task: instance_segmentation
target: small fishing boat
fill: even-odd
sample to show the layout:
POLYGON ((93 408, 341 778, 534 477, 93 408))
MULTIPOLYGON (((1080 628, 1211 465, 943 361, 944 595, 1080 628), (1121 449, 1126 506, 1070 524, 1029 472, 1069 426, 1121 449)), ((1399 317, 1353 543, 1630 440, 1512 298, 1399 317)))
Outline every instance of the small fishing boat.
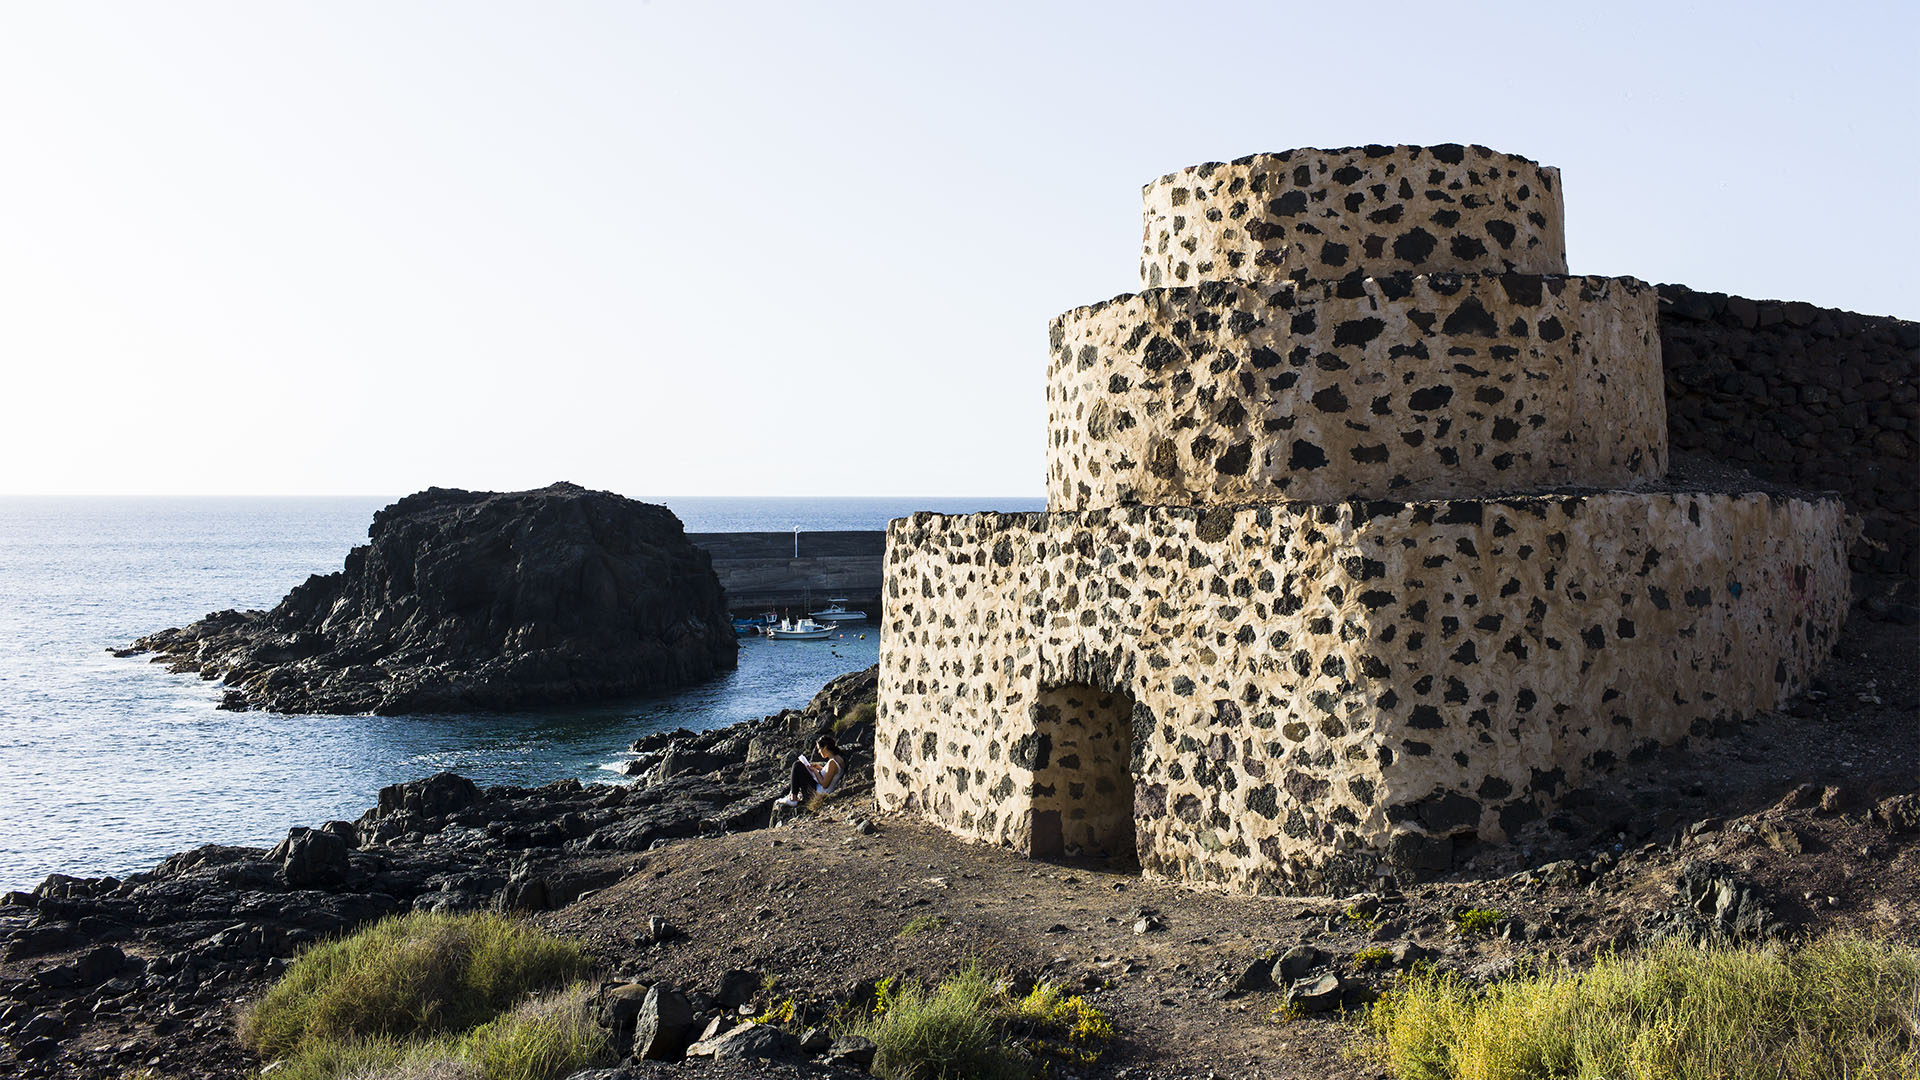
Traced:
POLYGON ((860 621, 866 619, 866 612, 858 610, 851 610, 846 607, 847 598, 829 598, 828 606, 823 610, 808 613, 810 618, 818 621, 833 623, 849 621, 860 621))
POLYGON ((768 638, 776 640, 825 640, 834 630, 834 626, 818 623, 808 617, 797 620, 782 620, 778 623, 767 627, 764 632, 768 638))
POLYGON ((733 616, 731 622, 738 636, 751 636, 763 634, 766 627, 776 624, 779 620, 778 616, 772 612, 768 612, 761 615, 750 617, 733 616))

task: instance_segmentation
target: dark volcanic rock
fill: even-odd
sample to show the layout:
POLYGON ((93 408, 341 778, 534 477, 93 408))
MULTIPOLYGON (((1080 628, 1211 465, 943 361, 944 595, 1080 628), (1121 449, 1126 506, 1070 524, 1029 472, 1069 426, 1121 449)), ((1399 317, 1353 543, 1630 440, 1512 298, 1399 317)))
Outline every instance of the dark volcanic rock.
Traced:
POLYGON ((225 706, 297 713, 431 713, 603 699, 673 687, 734 667, 737 644, 709 556, 688 542, 679 521, 668 509, 562 483, 537 491, 500 494, 434 488, 405 498, 375 514, 367 545, 352 550, 341 572, 308 578, 270 612, 216 612, 196 624, 143 637, 132 649, 160 653, 159 660, 229 685, 225 706))

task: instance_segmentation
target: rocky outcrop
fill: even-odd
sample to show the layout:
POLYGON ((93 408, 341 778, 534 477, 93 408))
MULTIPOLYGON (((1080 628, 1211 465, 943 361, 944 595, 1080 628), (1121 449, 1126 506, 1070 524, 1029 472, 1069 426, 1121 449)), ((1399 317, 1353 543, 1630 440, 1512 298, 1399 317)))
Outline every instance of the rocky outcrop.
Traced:
POLYGON ((503 494, 434 488, 402 499, 375 514, 367 544, 349 552, 342 572, 308 578, 271 611, 219 611, 190 626, 148 635, 120 654, 158 653, 156 660, 228 685, 224 707, 298 713, 434 713, 588 701, 668 689, 733 668, 738 648, 710 558, 687 541, 681 522, 666 508, 562 483, 541 490, 503 494))

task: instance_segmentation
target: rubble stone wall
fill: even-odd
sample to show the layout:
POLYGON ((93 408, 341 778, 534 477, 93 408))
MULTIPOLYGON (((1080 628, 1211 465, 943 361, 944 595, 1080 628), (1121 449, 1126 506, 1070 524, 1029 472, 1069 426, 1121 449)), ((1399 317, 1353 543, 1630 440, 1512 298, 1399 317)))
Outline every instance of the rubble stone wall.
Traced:
POLYGON ((876 788, 883 807, 925 814, 963 835, 1043 855, 1058 843, 1083 844, 1072 811, 1103 812, 1105 793, 1057 772, 1066 753, 1119 755, 1116 715, 1127 715, 1134 839, 1141 866, 1160 875, 1256 890, 1300 891, 1340 887, 1383 866, 1414 871, 1444 868, 1460 838, 1498 839, 1548 806, 1556 792, 1638 751, 1713 730, 1797 691, 1829 649, 1846 607, 1847 518, 1839 501, 1680 492, 1413 503, 1342 503, 947 517, 922 513, 893 523, 888 536, 888 615, 882 638, 876 788))
POLYGON ((1302 149, 1198 165, 1163 177, 1145 186, 1141 281, 1144 287, 1191 285, 1204 280, 1334 279, 1395 273, 1514 271, 1539 274, 1566 274, 1563 214, 1558 169, 1482 147, 1450 144, 1430 147, 1378 145, 1329 150, 1302 149))
POLYGON ((1501 274, 1399 274, 1337 283, 1205 283, 1196 288, 1160 289, 1070 311, 1053 322, 1048 380, 1048 492, 1050 509, 1293 499, 1319 501, 1354 497, 1415 499, 1488 494, 1566 486, 1627 487, 1665 474, 1667 449, 1653 289, 1632 279, 1501 274))
POLYGON ((1661 284, 1658 327, 1665 357, 1665 389, 1673 449, 1713 456, 1775 482, 1840 491, 1865 521, 1864 542, 1855 549, 1852 566, 1867 582, 1859 591, 1861 601, 1899 589, 1910 605, 1920 570, 1920 322, 1815 307, 1807 303, 1760 300, 1661 284))
MULTIPOLYGON (((1502 839, 1553 808, 1563 791, 1631 756, 1736 722, 1800 689, 1830 649, 1848 607, 1848 549, 1857 529, 1838 498, 1785 496, 1753 479, 1671 482, 1655 290, 1631 278, 1566 277, 1558 171, 1478 146, 1296 150, 1185 169, 1146 186, 1140 293, 1069 312, 1053 323, 1048 371, 1048 515, 914 516, 889 528, 876 738, 876 789, 882 804, 1033 855, 1132 850, 1147 872, 1253 890, 1352 891, 1377 875, 1445 870, 1461 843, 1502 839)), ((1836 377, 1860 399, 1885 397, 1883 432, 1909 431, 1892 372, 1836 377)), ((1874 436, 1874 447, 1909 455, 1911 443, 1874 436)))

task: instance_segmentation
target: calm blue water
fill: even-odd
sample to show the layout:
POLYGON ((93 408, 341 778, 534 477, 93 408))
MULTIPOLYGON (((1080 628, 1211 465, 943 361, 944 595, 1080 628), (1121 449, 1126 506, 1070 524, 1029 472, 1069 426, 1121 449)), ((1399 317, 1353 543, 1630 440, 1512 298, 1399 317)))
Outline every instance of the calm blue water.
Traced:
MULTIPOLYGON (((608 705, 515 714, 409 718, 292 716, 217 711, 217 686, 137 659, 117 660, 104 651, 152 631, 186 624, 216 609, 269 607, 310 574, 335 571, 387 497, 362 498, 96 499, 0 498, 0 889, 29 887, 51 872, 97 875, 145 869, 167 854, 205 842, 271 845, 291 826, 359 815, 384 785, 452 768, 482 783, 538 784, 569 777, 608 781, 634 737, 666 727, 710 728, 802 705, 828 678, 875 663, 878 628, 862 625, 827 643, 744 641, 736 672, 682 692, 608 705)), ((693 532, 873 529, 914 510, 1039 510, 1044 500, 742 499, 661 497, 693 532)))

